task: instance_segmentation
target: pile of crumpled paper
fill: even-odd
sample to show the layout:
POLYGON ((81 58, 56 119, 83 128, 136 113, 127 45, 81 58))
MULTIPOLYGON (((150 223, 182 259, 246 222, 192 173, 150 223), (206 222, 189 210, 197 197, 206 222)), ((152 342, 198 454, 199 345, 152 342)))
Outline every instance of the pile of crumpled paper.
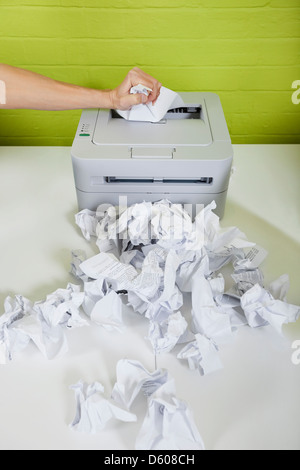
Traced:
POLYGON ((199 370, 201 374, 211 373, 221 367, 217 349, 231 337, 238 326, 245 325, 256 327, 271 324, 280 334, 284 323, 295 322, 300 315, 300 308, 285 302, 288 285, 288 276, 283 276, 266 288, 260 265, 267 255, 265 250, 248 241, 243 233, 236 227, 221 228, 219 219, 213 211, 216 207, 214 202, 202 209, 194 219, 179 205, 165 200, 155 203, 144 203, 133 205, 118 214, 118 208, 110 206, 100 206, 95 213, 85 210, 76 215, 76 221, 87 240, 94 238, 101 253, 85 261, 82 253, 74 253, 73 271, 84 283, 85 298, 83 304, 84 311, 93 321, 109 328, 122 328, 121 297, 117 293, 126 293, 128 305, 149 320, 149 339, 156 354, 169 352, 178 344, 185 344, 178 357, 187 360, 191 368, 199 370), (190 325, 182 313, 184 293, 190 293, 192 304, 190 325), (233 284, 226 290, 222 268, 229 264, 233 267, 232 276, 233 284))
MULTIPOLYGON (((32 303, 21 295, 6 298, 4 314, 0 318, 0 364, 6 364, 32 340, 48 360, 67 351, 66 329, 96 323, 109 330, 122 330, 124 325, 123 318, 123 306, 124 302, 138 314, 146 317, 149 323, 148 339, 155 355, 172 351, 176 345, 183 345, 177 356, 180 361, 186 361, 191 369, 198 370, 201 375, 212 373, 222 367, 218 352, 222 345, 232 339, 238 327, 248 325, 253 328, 270 325, 282 335, 282 324, 296 321, 300 315, 300 307, 285 302, 290 280, 286 274, 266 287, 260 265, 268 254, 264 249, 249 241, 237 227, 221 228, 218 216, 213 212, 216 207, 214 202, 202 208, 194 218, 180 205, 165 200, 154 203, 143 203, 124 208, 101 204, 96 211, 83 210, 76 215, 76 222, 86 239, 95 241, 100 253, 88 259, 82 251, 72 252, 72 273, 81 282, 82 286, 72 284, 49 295, 44 301, 32 303), (186 316, 184 300, 188 294, 191 300, 192 310, 186 316), (230 283, 221 270, 226 266, 232 266, 230 283)), ((97 429, 102 429, 103 415, 115 416, 120 404, 120 393, 114 392, 113 397, 119 396, 119 404, 110 404, 100 396, 103 391, 101 385, 97 383, 90 385, 79 383, 74 388, 79 406, 74 426, 92 433, 97 429), (82 423, 83 410, 91 396, 102 404, 95 423, 89 430, 82 423)), ((185 405, 175 397, 174 386, 167 380, 148 393, 149 407, 156 407, 161 393, 164 398, 164 410, 185 410, 185 405)), ((165 437, 148 439, 137 444, 138 448, 167 448, 165 437)), ((189 427, 189 446, 193 440, 195 448, 204 448, 201 439, 192 423, 189 427)), ((135 420, 129 412, 123 409, 118 413, 125 420, 135 420)), ((132 382, 128 377, 123 384, 123 395, 127 393, 126 385, 132 382)), ((131 407, 123 401, 122 406, 131 407)), ((129 367, 133 375, 135 369, 129 367)))

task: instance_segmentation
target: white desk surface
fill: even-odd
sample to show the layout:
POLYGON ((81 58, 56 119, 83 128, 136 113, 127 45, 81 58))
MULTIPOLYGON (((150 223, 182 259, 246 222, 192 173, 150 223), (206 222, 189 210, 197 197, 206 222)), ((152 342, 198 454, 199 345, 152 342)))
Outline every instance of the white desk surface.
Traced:
MULTIPOLYGON (((135 409, 139 419, 137 423, 129 424, 117 422, 109 424, 106 430, 96 436, 82 435, 70 430, 68 424, 74 419, 75 407, 74 394, 68 387, 80 379, 88 382, 99 381, 104 385, 108 397, 115 381, 116 362, 122 358, 141 360, 147 369, 154 370, 154 361, 150 346, 144 339, 147 332, 147 321, 131 313, 126 320, 128 326, 124 334, 109 333, 96 326, 68 331, 69 351, 64 357, 48 362, 33 345, 29 347, 7 366, 0 366, 0 449, 134 449, 134 442, 146 411, 145 404, 141 400, 135 409)), ((224 370, 205 378, 189 370, 186 363, 179 362, 172 353, 159 357, 158 366, 167 368, 175 379, 178 397, 186 401, 193 410, 196 422, 207 449, 300 449, 300 367, 291 362, 293 340, 300 340, 300 322, 284 327, 285 339, 281 339, 269 329, 253 330, 247 327, 240 329, 235 340, 220 351, 224 370)), ((70 249, 85 249, 89 257, 96 251, 84 240, 74 222, 74 215, 77 211, 69 147, 0 147, 0 245, 1 249, 0 310, 7 295, 22 294, 33 301, 41 300, 58 288, 63 288, 75 279, 69 274, 70 249)), ((223 227, 235 225, 247 234, 248 238, 269 250, 269 256, 262 266, 267 284, 284 273, 290 274, 291 286, 287 301, 300 305, 299 273, 300 251, 300 146, 292 145, 240 145, 234 146, 236 170, 231 181, 225 217, 222 221, 223 227)))

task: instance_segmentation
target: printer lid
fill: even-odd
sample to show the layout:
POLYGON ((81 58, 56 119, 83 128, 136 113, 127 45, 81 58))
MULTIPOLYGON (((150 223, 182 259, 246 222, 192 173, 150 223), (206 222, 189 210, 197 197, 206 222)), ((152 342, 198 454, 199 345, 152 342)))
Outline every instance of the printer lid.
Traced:
POLYGON ((213 140, 205 98, 197 96, 198 100, 192 103, 186 103, 182 107, 169 110, 163 119, 157 123, 128 121, 122 118, 114 110, 99 110, 92 141, 96 146, 135 146, 150 147, 191 146, 195 147, 212 145, 213 140))

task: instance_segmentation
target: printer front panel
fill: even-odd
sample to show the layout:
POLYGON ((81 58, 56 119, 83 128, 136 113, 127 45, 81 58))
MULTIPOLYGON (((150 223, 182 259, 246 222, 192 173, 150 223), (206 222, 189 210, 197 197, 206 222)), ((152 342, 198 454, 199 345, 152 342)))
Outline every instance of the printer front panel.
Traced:
POLYGON ((227 190, 231 170, 232 156, 225 160, 202 161, 200 160, 177 160, 171 159, 161 160, 143 159, 113 160, 85 160, 72 157, 72 161, 76 188, 85 192, 103 192, 113 190, 117 192, 123 191, 148 192, 160 192, 165 193, 178 192, 180 187, 180 192, 214 194, 223 192, 227 190), (163 188, 158 190, 159 185, 163 188))
POLYGON ((122 161, 99 161, 91 160, 89 165, 85 164, 89 160, 73 159, 74 171, 79 209, 87 208, 93 211, 100 203, 110 203, 114 205, 118 205, 121 197, 126 197, 129 204, 147 201, 153 202, 162 199, 167 199, 173 202, 185 204, 207 204, 215 200, 218 207, 218 214, 221 218, 224 211, 231 165, 231 160, 223 163, 222 171, 215 161, 215 168, 211 167, 211 162, 202 162, 202 165, 193 165, 193 161, 188 165, 182 161, 176 168, 169 164, 174 162, 161 161, 155 166, 152 161, 134 161, 135 165, 122 161), (161 171, 158 171, 159 166, 161 171))
POLYGON ((87 209, 95 211, 100 204, 109 204, 113 206, 117 206, 121 203, 124 208, 125 203, 128 206, 143 202, 156 202, 165 199, 175 204, 179 204, 188 205, 196 208, 200 206, 209 204, 213 201, 215 201, 217 206, 215 213, 221 218, 223 217, 226 203, 227 191, 217 194, 202 194, 170 193, 147 193, 143 192, 139 193, 118 193, 114 192, 94 193, 88 193, 77 190, 78 208, 80 210, 87 209))

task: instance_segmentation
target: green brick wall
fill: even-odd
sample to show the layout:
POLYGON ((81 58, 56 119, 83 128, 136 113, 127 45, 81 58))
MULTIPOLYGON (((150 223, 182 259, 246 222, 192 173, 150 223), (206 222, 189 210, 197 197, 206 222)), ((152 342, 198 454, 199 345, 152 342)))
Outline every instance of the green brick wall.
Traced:
MULTIPOLYGON (((108 88, 118 85, 131 67, 138 66, 159 79, 166 86, 178 91, 213 91, 220 95, 233 143, 300 143, 300 105, 292 104, 292 83, 300 78, 300 0, 150 0, 16 0, 0 0, 0 62, 22 67, 62 80, 85 86, 108 88)), ((12 111, 0 111, 0 145, 71 145, 81 111, 60 112, 12 111)))

